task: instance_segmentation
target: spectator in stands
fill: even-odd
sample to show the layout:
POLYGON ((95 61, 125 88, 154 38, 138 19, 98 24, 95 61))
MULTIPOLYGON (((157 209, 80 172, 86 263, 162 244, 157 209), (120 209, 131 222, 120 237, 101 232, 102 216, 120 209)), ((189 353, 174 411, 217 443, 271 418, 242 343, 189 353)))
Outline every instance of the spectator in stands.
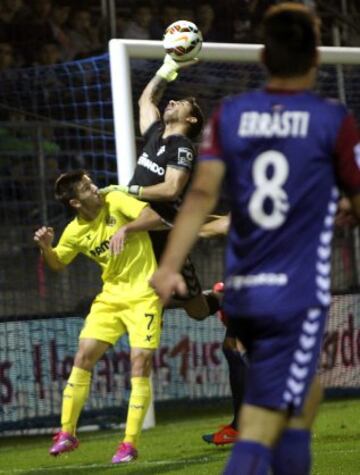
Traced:
POLYGON ((136 6, 133 17, 125 28, 123 33, 125 38, 134 39, 141 39, 146 40, 150 39, 150 26, 152 18, 152 13, 151 8, 149 3, 143 2, 145 3, 140 3, 136 6))
POLYGON ((182 5, 179 9, 179 19, 195 22, 195 15, 194 11, 190 6, 182 5))
POLYGON ((47 42, 42 45, 38 52, 36 64, 41 65, 50 65, 60 63, 62 60, 62 53, 59 45, 55 42, 47 42))
POLYGON ((29 3, 31 8, 28 13, 25 19, 27 23, 33 25, 44 24, 49 19, 52 7, 52 0, 33 0, 29 3))
POLYGON ((65 26, 68 20, 70 11, 70 7, 68 5, 58 4, 54 4, 51 10, 48 22, 53 38, 58 44, 60 46, 62 59, 65 60, 69 59, 71 56, 71 41, 69 36, 66 31, 65 26))
POLYGON ((360 44, 360 6, 356 0, 348 1, 348 16, 346 28, 347 31, 346 44, 348 46, 358 47, 360 44))
POLYGON ((71 43, 72 51, 71 57, 74 58, 83 57, 92 53, 97 52, 101 49, 101 46, 99 38, 99 31, 97 26, 93 25, 90 12, 86 9, 76 9, 71 12, 70 19, 70 27, 68 31, 68 35, 71 43))
POLYGON ((49 25, 49 17, 52 6, 52 0, 35 0, 29 3, 29 9, 26 14, 22 15, 18 25, 14 26, 14 40, 24 56, 26 65, 31 65, 37 60, 36 56, 39 49, 44 42, 52 41, 53 39, 51 29, 49 25))
POLYGON ((117 14, 116 17, 116 31, 115 38, 123 38, 124 36, 124 31, 126 27, 128 20, 124 14, 117 14))
MULTIPOLYGON (((22 112, 1 113, 1 121, 5 121, 7 125, 0 127, 0 153, 2 159, 0 163, 0 172, 2 177, 0 189, 0 200, 15 200, 23 202, 21 212, 22 218, 29 222, 39 217, 39 210, 38 206, 33 204, 39 202, 37 194, 38 190, 33 185, 31 178, 38 176, 39 170, 37 151, 38 131, 34 128, 30 128, 22 125, 26 122, 26 117, 22 112)), ((42 136, 41 143, 42 150, 45 155, 46 161, 46 169, 47 187, 51 186, 54 180, 55 174, 58 175, 57 165, 57 161, 54 156, 60 149, 53 139, 53 129, 43 127, 41 131, 42 136)))
POLYGON ((247 2, 239 5, 232 23, 233 28, 232 29, 232 41, 236 43, 246 43, 252 41, 251 26, 251 21, 250 16, 249 5, 247 2))
POLYGON ((18 28, 17 26, 21 21, 23 17, 26 10, 23 6, 21 0, 2 0, 0 3, 0 42, 11 43, 16 49, 16 44, 18 40, 17 30, 18 28))
POLYGON ((260 35, 260 25, 265 12, 269 7, 277 3, 277 0, 254 0, 249 3, 249 8, 251 23, 251 28, 252 36, 255 42, 261 42, 260 35))
POLYGON ((211 3, 207 2, 204 2, 197 5, 195 13, 195 22, 201 31, 203 36, 204 41, 215 42, 224 41, 224 37, 214 23, 215 19, 215 12, 213 7, 211 3))
POLYGON ((0 72, 1 72, 10 68, 14 66, 15 61, 13 48, 11 44, 6 42, 0 42, 0 72))
POLYGON ((174 22, 180 19, 179 10, 175 3, 168 2, 162 5, 160 12, 160 14, 156 16, 153 20, 150 26, 151 38, 156 40, 162 39, 164 33, 167 27, 174 22))
POLYGON ((2 0, 0 4, 0 21, 4 24, 10 25, 18 23, 21 23, 24 17, 29 14, 30 11, 28 7, 24 6, 22 0, 2 0))

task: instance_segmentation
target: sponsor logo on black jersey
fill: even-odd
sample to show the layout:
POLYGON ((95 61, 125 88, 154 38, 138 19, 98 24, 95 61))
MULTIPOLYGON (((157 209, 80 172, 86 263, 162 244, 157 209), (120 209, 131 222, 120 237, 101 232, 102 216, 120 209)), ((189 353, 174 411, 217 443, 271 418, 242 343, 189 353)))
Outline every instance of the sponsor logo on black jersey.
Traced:
POLYGON ((157 156, 159 156, 165 152, 166 148, 165 144, 164 146, 163 144, 159 149, 157 153, 157 156))
POLYGON ((179 147, 178 150, 178 163, 179 165, 190 166, 192 161, 193 161, 194 155, 193 157, 193 152, 190 148, 184 147, 179 147))
POLYGON ((142 166, 147 169, 156 174, 162 177, 165 173, 165 169, 154 162, 148 158, 148 154, 145 152, 139 157, 138 164, 138 165, 142 166))

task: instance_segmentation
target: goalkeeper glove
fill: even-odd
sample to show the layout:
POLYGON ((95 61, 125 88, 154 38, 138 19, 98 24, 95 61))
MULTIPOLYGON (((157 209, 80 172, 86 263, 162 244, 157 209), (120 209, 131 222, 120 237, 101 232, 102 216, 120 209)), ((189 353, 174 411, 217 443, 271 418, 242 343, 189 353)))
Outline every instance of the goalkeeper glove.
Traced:
POLYGON ((131 195, 137 197, 141 197, 141 195, 143 187, 136 185, 127 186, 123 185, 112 185, 99 189, 100 194, 106 194, 113 191, 120 191, 131 195))
POLYGON ((192 60, 178 62, 173 59, 169 54, 166 54, 164 59, 163 64, 156 73, 160 77, 168 82, 174 81, 177 78, 179 69, 189 66, 198 62, 197 58, 190 59, 192 60))
POLYGON ((159 76, 168 82, 170 82, 176 79, 178 74, 178 71, 180 67, 179 63, 172 59, 170 55, 166 54, 162 65, 155 74, 159 76))

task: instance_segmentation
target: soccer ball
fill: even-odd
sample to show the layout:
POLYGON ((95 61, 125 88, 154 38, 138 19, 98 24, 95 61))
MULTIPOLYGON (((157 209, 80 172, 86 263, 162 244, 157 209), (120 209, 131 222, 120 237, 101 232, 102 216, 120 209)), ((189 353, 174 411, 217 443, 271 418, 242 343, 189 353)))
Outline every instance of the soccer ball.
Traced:
POLYGON ((203 41, 201 32, 195 24, 186 20, 179 20, 168 26, 163 37, 163 45, 166 52, 168 54, 176 61, 187 61, 195 58, 200 51, 202 46, 202 41, 203 41))

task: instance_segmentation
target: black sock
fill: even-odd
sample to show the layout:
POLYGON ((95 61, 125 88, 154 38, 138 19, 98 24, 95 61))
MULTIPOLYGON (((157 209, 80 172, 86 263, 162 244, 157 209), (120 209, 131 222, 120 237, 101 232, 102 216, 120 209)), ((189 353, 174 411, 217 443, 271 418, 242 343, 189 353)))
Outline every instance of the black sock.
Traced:
POLYGON ((229 376, 233 405, 234 416, 231 425, 235 430, 238 430, 238 426, 237 422, 239 410, 242 403, 245 389, 245 380, 247 369, 247 365, 246 354, 238 351, 223 347, 223 352, 227 361, 229 370, 229 376))

